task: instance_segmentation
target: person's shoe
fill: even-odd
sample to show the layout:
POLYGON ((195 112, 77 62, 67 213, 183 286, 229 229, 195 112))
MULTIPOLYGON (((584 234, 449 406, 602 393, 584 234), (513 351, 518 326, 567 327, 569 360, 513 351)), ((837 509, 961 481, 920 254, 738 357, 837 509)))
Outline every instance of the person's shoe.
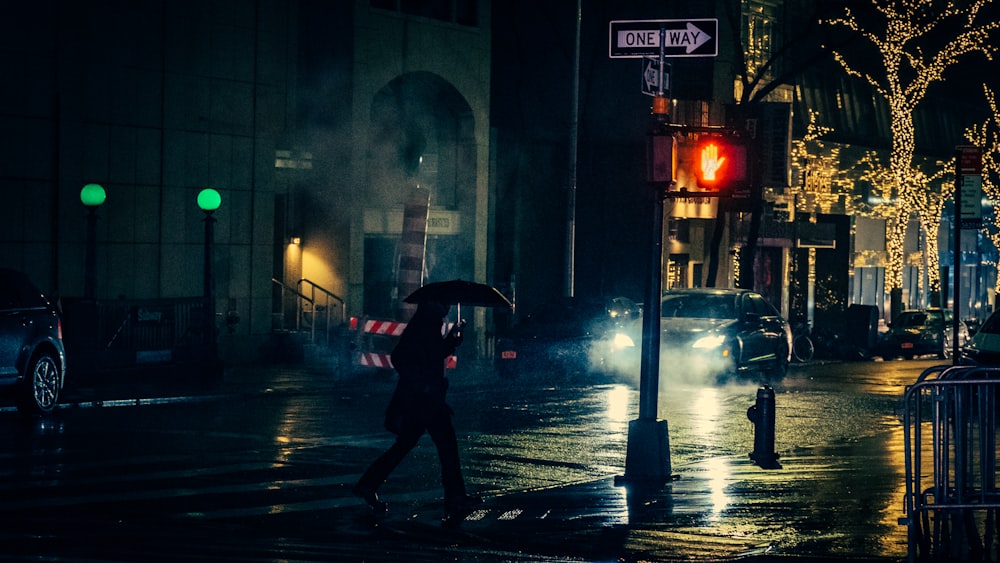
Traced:
POLYGON ((385 513, 388 507, 387 503, 380 500, 376 492, 360 485, 355 485, 351 493, 364 500, 367 505, 376 513, 385 513))
POLYGON ((445 522, 457 523, 463 520, 475 511, 477 507, 483 503, 483 499, 481 497, 464 494, 457 496, 445 500, 445 522))

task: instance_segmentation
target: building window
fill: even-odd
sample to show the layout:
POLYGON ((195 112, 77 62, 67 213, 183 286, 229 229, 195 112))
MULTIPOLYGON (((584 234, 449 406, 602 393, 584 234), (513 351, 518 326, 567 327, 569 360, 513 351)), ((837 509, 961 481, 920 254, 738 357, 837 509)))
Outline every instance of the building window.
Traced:
POLYGON ((424 17, 446 21, 451 21, 451 0, 399 0, 400 9, 404 14, 424 17))
POLYGON ((687 219, 677 218, 669 222, 668 233, 668 239, 674 242, 685 243, 691 243, 690 228, 690 223, 687 219))
MULTIPOLYGON (((743 23, 741 31, 741 37, 745 55, 747 71, 751 77, 755 76, 772 57, 776 44, 774 33, 776 10, 772 3, 765 0, 752 0, 743 2, 743 23)), ((764 78, 773 78, 774 69, 770 69, 764 78)))
POLYGON ((667 270, 665 278, 666 289, 676 289, 687 288, 689 258, 689 254, 671 254, 667 263, 667 270))
POLYGON ((477 0, 370 0, 370 5, 374 8, 398 12, 403 14, 434 19, 467 26, 478 26, 477 0))
POLYGON ((307 152, 279 149, 275 151, 275 168, 303 169, 307 170, 313 168, 313 156, 311 152, 307 152))

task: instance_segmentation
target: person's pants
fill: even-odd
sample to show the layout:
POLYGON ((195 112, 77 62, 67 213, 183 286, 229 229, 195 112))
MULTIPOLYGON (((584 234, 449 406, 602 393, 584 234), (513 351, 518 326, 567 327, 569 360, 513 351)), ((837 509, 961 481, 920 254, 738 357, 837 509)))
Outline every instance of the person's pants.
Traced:
POLYGON ((459 460, 457 440, 450 413, 445 409, 431 416, 424 429, 420 424, 407 421, 392 446, 373 462, 358 481, 358 487, 375 492, 405 457, 417 444, 425 431, 429 434, 437 449, 441 467, 441 478, 446 500, 465 495, 465 488, 459 460))

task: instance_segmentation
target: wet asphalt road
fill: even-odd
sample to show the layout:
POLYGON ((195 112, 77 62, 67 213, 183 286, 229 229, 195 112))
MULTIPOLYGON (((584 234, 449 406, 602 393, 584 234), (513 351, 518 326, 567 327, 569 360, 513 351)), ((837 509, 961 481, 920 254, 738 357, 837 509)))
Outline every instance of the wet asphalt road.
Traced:
POLYGON ((776 387, 776 447, 783 468, 769 471, 755 466, 747 457, 753 446, 753 429, 745 413, 755 400, 757 384, 704 385, 662 380, 659 416, 669 422, 671 467, 679 480, 669 487, 619 487, 613 481, 623 473, 628 422, 636 417, 639 396, 632 382, 600 377, 534 375, 503 381, 487 370, 457 369, 450 392, 468 486, 488 501, 458 530, 443 529, 435 451, 426 437, 381 491, 391 507, 389 517, 376 522, 348 491, 366 465, 390 444, 391 436, 381 429, 381 413, 394 383, 391 374, 373 373, 352 376, 297 367, 229 368, 223 381, 208 383, 173 373, 137 374, 75 382, 67 391, 63 407, 45 419, 25 420, 9 409, 0 410, 0 451, 4 476, 0 484, 0 540, 8 557, 72 561, 228 560, 233 561, 358 561, 707 560, 761 556, 903 558, 906 554, 905 528, 896 523, 902 514, 903 456, 898 404, 905 386, 934 361, 796 364, 776 387))

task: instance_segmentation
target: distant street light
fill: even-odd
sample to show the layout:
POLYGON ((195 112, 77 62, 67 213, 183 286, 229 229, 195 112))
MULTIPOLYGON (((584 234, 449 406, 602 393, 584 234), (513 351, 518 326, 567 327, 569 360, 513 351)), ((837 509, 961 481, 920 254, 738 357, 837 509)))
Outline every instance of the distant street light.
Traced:
POLYGON ((200 191, 197 197, 197 203, 200 209, 205 212, 204 273, 204 336, 207 349, 207 367, 210 373, 217 367, 217 345, 216 338, 214 281, 212 271, 214 232, 214 224, 216 220, 212 214, 221 206, 221 195, 215 189, 207 188, 200 191))
POLYGON ((209 215, 220 207, 221 203, 221 195, 215 189, 207 188, 200 191, 197 197, 198 206, 209 215))
POLYGON ((84 273, 84 299, 95 299, 96 273, 96 237, 97 209, 106 201, 106 191, 100 184, 91 183, 85 185, 80 191, 80 201, 88 209, 84 273))
POLYGON ((82 203, 89 208, 94 208, 98 207, 104 203, 106 199, 106 190, 99 184, 90 183, 85 185, 81 190, 80 197, 82 203))

